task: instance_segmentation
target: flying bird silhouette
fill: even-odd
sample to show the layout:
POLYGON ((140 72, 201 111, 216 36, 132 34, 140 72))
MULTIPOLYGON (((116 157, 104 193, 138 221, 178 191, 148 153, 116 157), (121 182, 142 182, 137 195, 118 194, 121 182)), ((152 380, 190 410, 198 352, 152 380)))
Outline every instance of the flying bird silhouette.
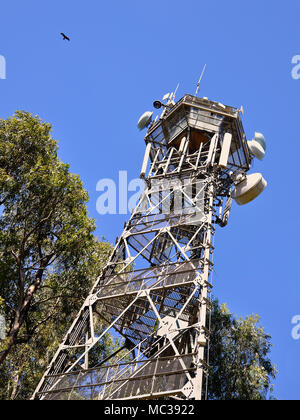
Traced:
POLYGON ((70 38, 63 33, 61 33, 61 34, 63 38, 63 40, 67 40, 70 41, 70 38))

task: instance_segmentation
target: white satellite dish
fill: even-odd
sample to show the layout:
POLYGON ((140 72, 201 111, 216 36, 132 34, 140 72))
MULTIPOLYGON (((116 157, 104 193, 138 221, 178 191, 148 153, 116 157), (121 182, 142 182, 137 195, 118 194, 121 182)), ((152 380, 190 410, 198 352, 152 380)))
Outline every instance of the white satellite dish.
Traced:
POLYGON ((267 183, 263 177, 261 173, 256 173, 249 175, 241 182, 235 187, 232 194, 232 198, 236 201, 238 205, 244 205, 250 202, 259 196, 263 192, 267 185, 267 183))
POLYGON ((257 142, 261 145, 265 152, 266 150, 266 141, 264 135, 258 132, 255 132, 255 136, 253 140, 257 142))
POLYGON ((265 151, 261 145, 261 144, 254 140, 250 141, 248 141, 248 147, 250 151, 250 153, 260 160, 263 160, 265 156, 265 151))
POLYGON ((138 122, 137 127, 140 129, 138 130, 142 130, 150 125, 153 113, 154 112, 148 111, 146 111, 140 118, 138 122))

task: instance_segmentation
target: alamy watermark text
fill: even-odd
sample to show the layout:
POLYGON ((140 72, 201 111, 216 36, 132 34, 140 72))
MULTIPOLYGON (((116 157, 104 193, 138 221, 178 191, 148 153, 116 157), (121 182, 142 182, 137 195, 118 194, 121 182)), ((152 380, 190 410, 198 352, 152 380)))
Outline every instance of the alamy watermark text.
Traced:
POLYGON ((300 79, 300 55, 295 55, 292 59, 292 64, 295 66, 293 66, 291 74, 293 79, 296 80, 300 79))
POLYGON ((6 60, 4 56, 0 55, 0 79, 6 79, 6 60))
POLYGON ((300 315, 295 315, 292 319, 292 323, 294 326, 292 330, 292 338, 295 340, 299 340, 300 338, 300 315))

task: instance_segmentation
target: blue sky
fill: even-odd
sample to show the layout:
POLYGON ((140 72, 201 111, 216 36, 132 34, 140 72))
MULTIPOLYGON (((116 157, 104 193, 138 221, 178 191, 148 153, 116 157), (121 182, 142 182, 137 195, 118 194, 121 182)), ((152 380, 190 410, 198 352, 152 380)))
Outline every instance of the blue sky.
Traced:
POLYGON ((296 0, 276 1, 267 0, 237 1, 154 0, 150 2, 132 1, 59 1, 15 0, 1 4, 0 53, 6 60, 6 80, 0 80, 0 118, 6 118, 19 109, 30 111, 53 124, 53 137, 59 139, 59 158, 71 164, 71 171, 80 175, 90 195, 89 212, 97 220, 97 233, 112 241, 120 235, 126 215, 100 215, 96 212, 97 186, 98 179, 111 178, 117 181, 119 170, 128 170, 128 180, 138 177, 144 152, 143 134, 136 129, 137 118, 146 110, 152 110, 152 101, 171 91, 180 82, 177 99, 187 93, 195 94, 196 84, 205 63, 207 67, 200 89, 199 95, 237 107, 245 106, 244 126, 250 140, 256 131, 263 132, 267 140, 267 156, 263 162, 256 161, 251 172, 262 172, 268 183, 267 189, 256 201, 244 207, 233 206, 229 227, 217 230, 215 259, 214 294, 239 316, 257 312, 261 317, 261 323, 272 336, 273 345, 272 358, 279 371, 274 394, 278 399, 300 399, 300 341, 292 340, 292 316, 300 314, 299 257, 299 150, 300 81, 292 78, 292 57, 300 55, 299 30, 300 3, 296 0), (62 41, 60 31, 70 36, 72 42, 62 41))

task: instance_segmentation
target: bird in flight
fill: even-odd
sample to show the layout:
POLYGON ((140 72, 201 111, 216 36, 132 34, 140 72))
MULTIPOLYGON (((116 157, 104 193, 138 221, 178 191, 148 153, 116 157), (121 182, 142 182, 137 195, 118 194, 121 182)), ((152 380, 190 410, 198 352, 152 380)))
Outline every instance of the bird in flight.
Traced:
POLYGON ((63 33, 61 33, 61 34, 63 38, 63 40, 67 40, 70 41, 70 38, 63 33))

